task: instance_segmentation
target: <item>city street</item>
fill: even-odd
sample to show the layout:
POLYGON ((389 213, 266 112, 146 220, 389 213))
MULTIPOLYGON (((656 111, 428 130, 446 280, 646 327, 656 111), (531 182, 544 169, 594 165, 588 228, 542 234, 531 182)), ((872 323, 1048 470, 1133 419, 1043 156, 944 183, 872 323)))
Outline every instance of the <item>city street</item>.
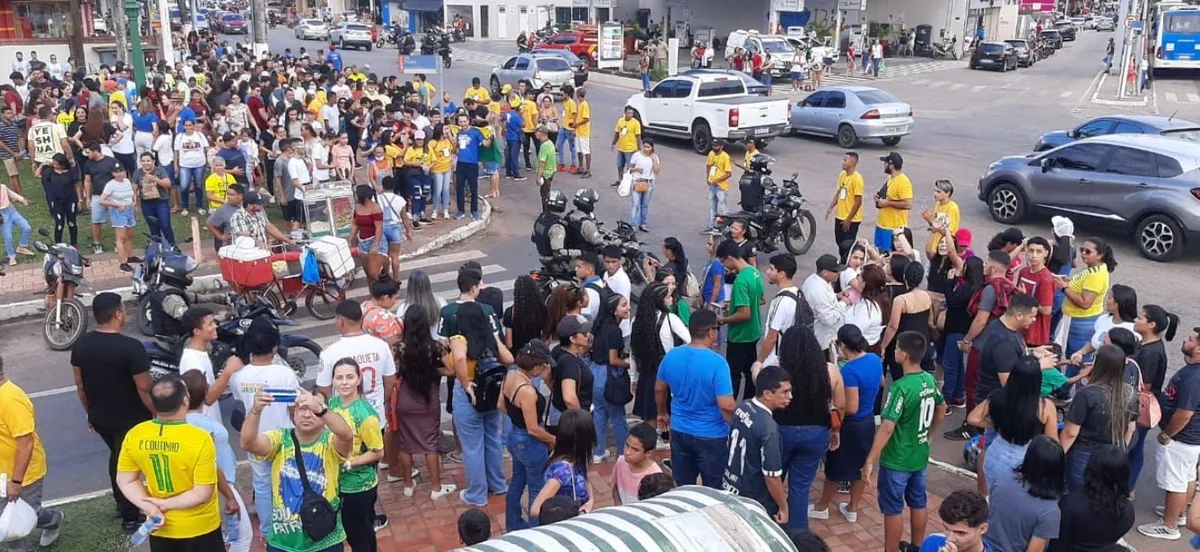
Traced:
MULTIPOLYGON (((976 252, 1003 227, 991 220, 975 193, 978 177, 990 163, 1002 156, 1028 153, 1043 132, 1074 127, 1084 119, 1113 112, 1112 108, 1089 103, 1109 33, 1085 32, 1053 56, 1028 68, 1006 73, 967 70, 965 62, 894 62, 883 78, 830 76, 826 84, 864 84, 885 89, 912 105, 916 120, 915 131, 894 148, 905 157, 905 169, 918 192, 912 221, 921 208, 933 206, 933 181, 946 178, 954 183, 964 226, 973 230, 976 252)), ((51 467, 45 490, 49 499, 107 489, 104 445, 88 433, 73 387, 68 354, 47 352, 39 337, 41 323, 26 321, 7 324, 4 356, 7 375, 33 395, 51 467)), ((539 206, 536 185, 532 179, 523 182, 503 181, 489 228, 462 244, 402 267, 403 272, 418 267, 432 275, 435 291, 447 298, 454 296, 454 268, 469 258, 484 264, 485 281, 509 292, 513 278, 538 266, 529 234, 539 206)), ((706 226, 707 210, 704 189, 704 159, 681 142, 661 139, 657 150, 664 166, 652 200, 647 247, 657 252, 664 237, 678 236, 692 260, 693 271, 699 273, 704 261, 704 239, 698 232, 706 226)), ((1140 257, 1128 236, 1101 227, 1078 225, 1077 236, 1099 235, 1113 244, 1120 265, 1112 281, 1136 287, 1141 304, 1158 303, 1180 315, 1183 329, 1200 324, 1200 305, 1192 282, 1200 263, 1196 247, 1175 264, 1158 264, 1140 257)), ((830 199, 844 150, 831 140, 783 136, 763 150, 776 158, 776 178, 795 174, 819 222, 816 244, 799 262, 801 279, 810 273, 819 254, 836 252, 829 223, 820 219, 830 199)), ((578 187, 591 186, 601 194, 598 217, 610 223, 629 219, 629 204, 609 186, 616 178, 615 155, 604 150, 625 100, 639 88, 631 79, 627 85, 587 85, 593 116, 593 179, 559 174, 554 184, 571 195, 578 187)), ((516 50, 511 41, 454 44, 455 68, 429 80, 459 101, 473 76, 486 82, 491 68, 516 50)), ((1200 121, 1200 91, 1192 80, 1163 80, 1155 84, 1159 112, 1200 121)), ((1153 483, 1153 440, 1147 439, 1147 464, 1137 488, 1138 523, 1150 522, 1162 496, 1153 483)), ((345 65, 367 65, 380 76, 396 73, 397 50, 391 49, 342 52, 345 65)), ((891 150, 876 142, 859 145, 860 165, 868 190, 877 189, 884 177, 879 157, 891 150)), ((270 37, 271 52, 328 49, 328 43, 296 40, 289 29, 279 28, 270 37)), ((962 443, 944 441, 937 430, 933 456, 945 465, 962 466, 962 443)), ((337 336, 333 324, 300 317, 300 330, 328 346, 337 336)), ((1150 542, 1134 531, 1126 538, 1140 550, 1184 550, 1185 543, 1150 542)), ((1034 219, 1021 226, 1027 235, 1050 235, 1049 220, 1034 219)), ((1168 346, 1173 370, 1180 366, 1179 338, 1168 346)), ((862 235, 869 236, 877 211, 868 207, 862 235)), ((954 411, 947 425, 960 423, 963 411, 954 411)), ((740 158, 741 147, 731 147, 729 153, 740 158)), ((776 86, 776 93, 786 93, 788 87, 776 86)), ((794 102, 804 95, 788 94, 794 102)))

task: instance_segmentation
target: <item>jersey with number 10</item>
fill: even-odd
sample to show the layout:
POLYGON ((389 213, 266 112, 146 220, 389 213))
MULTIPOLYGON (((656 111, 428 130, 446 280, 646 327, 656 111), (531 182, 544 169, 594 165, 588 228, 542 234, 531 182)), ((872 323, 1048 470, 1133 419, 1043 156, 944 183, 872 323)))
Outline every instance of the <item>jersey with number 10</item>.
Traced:
MULTIPOLYGON (((155 419, 138 424, 126 434, 118 457, 117 470, 121 472, 139 472, 145 477, 148 495, 154 498, 165 498, 178 495, 198 485, 217 485, 216 449, 212 436, 207 432, 182 420, 167 421, 155 419)), ((221 520, 215 489, 209 501, 193 508, 167 511, 163 527, 155 531, 156 536, 175 539, 184 539, 204 535, 219 529, 221 520)))
POLYGON ((881 415, 883 419, 892 421, 895 425, 895 430, 882 452, 880 458, 880 465, 891 470, 913 472, 922 470, 927 466, 930 453, 930 437, 936 410, 944 401, 933 375, 923 372, 907 374, 893 384, 889 391, 887 402, 881 415))
POLYGON ((338 361, 344 358, 351 358, 359 364, 363 396, 375 409, 381 425, 386 428, 385 396, 384 377, 395 376, 396 370, 391 347, 382 339, 364 333, 341 338, 321 352, 320 358, 323 366, 316 379, 316 385, 323 387, 333 386, 333 370, 338 361))

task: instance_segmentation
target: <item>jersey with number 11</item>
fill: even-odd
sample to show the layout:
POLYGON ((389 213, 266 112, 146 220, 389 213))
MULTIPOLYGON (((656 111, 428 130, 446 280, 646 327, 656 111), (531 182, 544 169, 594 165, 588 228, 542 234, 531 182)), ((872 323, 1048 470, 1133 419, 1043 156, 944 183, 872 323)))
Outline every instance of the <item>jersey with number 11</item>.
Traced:
POLYGON ((928 463, 930 452, 930 439, 936 411, 944 401, 933 376, 925 371, 905 375, 894 383, 888 392, 888 399, 881 415, 882 419, 893 421, 896 429, 880 455, 880 465, 892 470, 912 472, 923 470, 928 463))

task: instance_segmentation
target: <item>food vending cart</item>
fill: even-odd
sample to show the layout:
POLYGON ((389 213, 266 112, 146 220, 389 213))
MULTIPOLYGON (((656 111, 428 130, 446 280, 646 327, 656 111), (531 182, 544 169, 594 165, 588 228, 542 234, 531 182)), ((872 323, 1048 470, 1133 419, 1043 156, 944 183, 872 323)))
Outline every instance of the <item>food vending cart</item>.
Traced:
POLYGON ((341 179, 304 188, 302 201, 307 227, 313 238, 325 236, 334 236, 349 239, 353 225, 354 199, 352 182, 341 179))

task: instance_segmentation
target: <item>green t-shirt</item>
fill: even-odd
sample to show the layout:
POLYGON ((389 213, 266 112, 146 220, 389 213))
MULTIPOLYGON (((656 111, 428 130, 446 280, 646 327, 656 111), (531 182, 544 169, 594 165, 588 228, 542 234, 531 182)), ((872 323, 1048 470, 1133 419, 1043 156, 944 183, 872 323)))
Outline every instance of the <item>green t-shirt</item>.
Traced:
POLYGON ((554 144, 548 139, 543 141, 538 150, 537 156, 539 163, 545 163, 545 169, 542 174, 543 177, 548 178, 553 177, 556 172, 557 153, 554 144))
POLYGON ((687 303, 686 299, 680 299, 673 304, 672 311, 678 316, 685 326, 690 323, 691 309, 690 305, 687 303))
MULTIPOLYGON (((335 395, 328 403, 329 408, 343 417, 354 430, 355 436, 351 457, 358 456, 368 451, 383 451, 382 430, 378 414, 367 400, 361 397, 347 406, 343 406, 341 397, 335 395)), ((354 467, 348 471, 343 470, 340 475, 340 494, 360 493, 375 488, 378 484, 377 466, 373 464, 354 467)))
POLYGON ((764 287, 761 272, 753 266, 748 265, 745 269, 738 271, 732 287, 732 293, 729 312, 734 312, 740 307, 748 307, 751 314, 749 319, 739 323, 731 324, 728 331, 728 342, 735 343, 752 343, 762 338, 763 328, 760 313, 760 308, 764 292, 764 287))
POLYGON ((880 455, 880 465, 891 470, 913 472, 922 470, 927 466, 930 454, 930 436, 936 410, 944 401, 933 375, 923 372, 912 374, 907 374, 895 382, 889 390, 887 402, 880 416, 895 423, 895 430, 880 455))
POLYGON ((501 149, 500 140, 494 138, 490 146, 486 146, 480 145, 479 161, 484 163, 491 162, 498 163, 503 162, 503 154, 501 149))

